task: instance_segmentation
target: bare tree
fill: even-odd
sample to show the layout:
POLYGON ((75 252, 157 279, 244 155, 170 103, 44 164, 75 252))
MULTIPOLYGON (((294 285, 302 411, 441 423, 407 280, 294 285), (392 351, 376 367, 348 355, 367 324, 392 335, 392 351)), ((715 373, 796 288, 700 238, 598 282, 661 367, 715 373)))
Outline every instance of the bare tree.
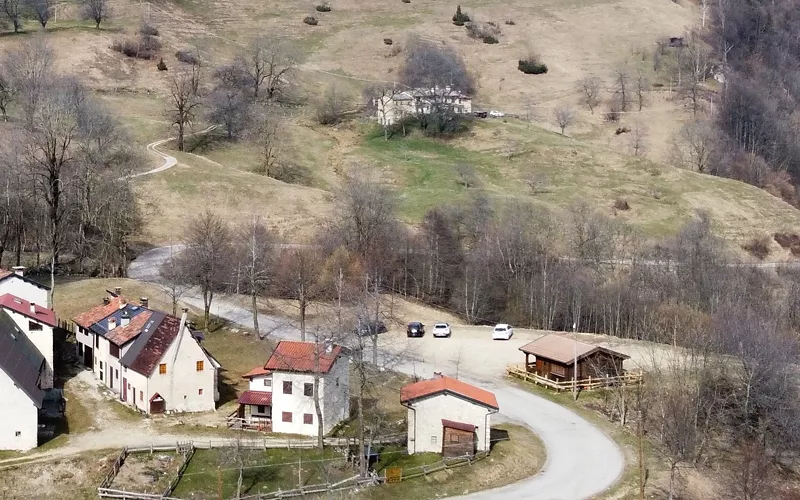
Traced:
POLYGON ((253 113, 253 125, 250 129, 249 134, 250 140, 258 147, 260 160, 259 163, 259 173, 270 177, 274 177, 274 169, 278 163, 280 151, 289 147, 286 143, 289 138, 288 133, 278 113, 269 107, 265 107, 253 113))
POLYGON ((43 28, 45 28, 53 13, 53 9, 55 8, 55 4, 54 0, 26 0, 25 3, 28 11, 30 12, 43 28))
POLYGON ((468 189, 474 186, 477 182, 477 175, 475 170, 473 166, 469 164, 463 163, 457 163, 455 166, 455 170, 458 177, 458 181, 463 187, 468 189))
POLYGON ((162 266, 160 270, 161 281, 171 299, 172 307, 172 314, 177 316, 177 306, 180 299, 192 286, 190 277, 187 272, 187 270, 178 257, 178 253, 171 244, 169 257, 162 266))
POLYGON ((364 93, 369 106, 374 107, 378 117, 378 121, 383 128, 385 141, 389 139, 389 132, 392 122, 396 117, 398 110, 393 104, 396 97, 402 90, 395 84, 378 83, 366 88, 364 93))
POLYGON ((8 121, 8 114, 9 108, 14 98, 14 92, 11 81, 7 73, 6 69, 0 66, 0 114, 2 114, 3 121, 8 121))
POLYGON ((54 76, 53 68, 55 57, 52 47, 48 44, 44 38, 37 36, 23 44, 9 55, 4 64, 7 69, 7 77, 13 91, 15 99, 21 107, 26 126, 32 127, 35 114, 39 107, 39 102, 43 97, 54 76))
POLYGON ((600 103, 600 96, 602 81, 599 77, 593 76, 587 76, 578 80, 576 87, 581 97, 581 101, 590 111, 593 115, 594 110, 600 103))
POLYGON ((179 71, 171 77, 170 86, 170 107, 167 113, 178 130, 177 139, 177 149, 184 152, 185 144, 186 127, 194 121, 198 109, 201 105, 200 92, 200 66, 194 63, 189 70, 179 71))
POLYGON ((575 114, 571 107, 566 107, 562 106, 555 109, 555 113, 554 116, 557 124, 560 129, 562 136, 565 132, 565 129, 573 124, 575 120, 575 114))
POLYGON ((636 72, 635 82, 635 86, 634 91, 635 93, 639 111, 642 111, 646 101, 647 92, 649 92, 650 88, 650 84, 647 76, 641 68, 636 72))
POLYGON ((246 287, 251 299, 251 306, 253 317, 253 326, 255 334, 263 338, 260 333, 258 318, 258 298, 264 295, 266 291, 273 281, 273 260, 272 249, 273 237, 268 229, 259 218, 253 217, 252 222, 243 229, 238 238, 239 246, 237 253, 239 262, 237 268, 246 281, 246 287))
POLYGON ((23 0, 2 0, 2 7, 6 18, 12 23, 15 33, 18 33, 22 29, 24 21, 26 6, 23 0))
POLYGON ((646 125, 637 119, 634 123, 633 127, 629 135, 629 145, 632 156, 643 156, 646 152, 648 148, 649 131, 646 125))
POLYGON ((625 65, 621 65, 614 68, 612 74, 613 75, 612 92, 618 105, 618 110, 622 112, 626 112, 631 101, 633 93, 629 68, 625 65))
POLYGON ((249 126, 251 114, 251 102, 244 85, 246 76, 236 65, 225 65, 216 69, 213 75, 214 85, 207 97, 208 117, 212 123, 222 123, 229 140, 236 138, 249 126))
POLYGON ((692 120, 683 125, 672 141, 672 157, 677 166, 702 173, 708 173, 711 169, 711 160, 718 140, 713 124, 704 120, 692 120))
POLYGON ((278 286, 281 294, 298 302, 301 340, 305 341, 307 328, 306 323, 307 310, 310 302, 315 299, 319 290, 317 284, 321 263, 321 257, 317 248, 310 247, 286 249, 282 251, 277 269, 278 286))
POLYGON ((702 108, 702 103, 705 98, 707 93, 704 83, 709 76, 712 68, 711 61, 711 49, 700 40, 698 36, 693 36, 683 53, 682 64, 687 67, 683 72, 687 74, 682 80, 678 88, 679 95, 692 110, 695 116, 702 108))
POLYGON ((264 36, 255 39, 248 46, 236 59, 234 65, 241 70, 244 75, 253 98, 257 100, 263 95, 266 99, 271 100, 283 94, 300 59, 300 53, 291 42, 285 38, 264 36))
POLYGON ((190 283, 200 287, 204 305, 204 313, 205 331, 209 331, 211 305, 216 292, 223 290, 230 281, 230 267, 232 254, 231 235, 230 229, 220 217, 209 211, 191 220, 185 231, 185 248, 178 258, 190 283))
POLYGON ((441 44, 419 38, 411 38, 407 44, 406 60, 401 72, 402 82, 409 87, 426 89, 451 87, 468 94, 475 92, 475 82, 473 77, 467 70, 463 58, 452 49, 441 44))
POLYGON ((97 29, 99 29, 102 22, 105 22, 112 18, 113 14, 107 0, 80 0, 80 4, 81 8, 80 13, 81 19, 94 21, 97 29))
POLYGON ((334 125, 340 123, 344 115, 348 102, 346 96, 339 91, 335 85, 331 85, 317 103, 316 114, 317 121, 321 124, 326 125, 334 125))

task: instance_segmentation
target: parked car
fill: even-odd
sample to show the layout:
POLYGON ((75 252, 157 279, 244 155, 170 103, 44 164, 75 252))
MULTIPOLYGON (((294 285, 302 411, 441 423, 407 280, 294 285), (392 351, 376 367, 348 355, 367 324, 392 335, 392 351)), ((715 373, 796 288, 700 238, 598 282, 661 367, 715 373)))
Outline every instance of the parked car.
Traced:
POLYGON ((424 324, 417 322, 410 322, 407 327, 407 337, 423 337, 425 333, 424 324))
POLYGON ((354 332, 360 336, 368 336, 375 335, 387 332, 388 330, 385 324, 382 320, 373 321, 369 320, 361 320, 354 332))
POLYGON ((494 328, 492 335, 492 340, 510 340, 513 334, 513 330, 511 326, 507 324, 497 324, 494 328))
POLYGON ((433 337, 451 337, 451 329, 449 323, 436 323, 433 328, 433 337))
POLYGON ((501 118, 505 116, 505 113, 496 110, 492 110, 488 113, 490 117, 497 118, 501 118))

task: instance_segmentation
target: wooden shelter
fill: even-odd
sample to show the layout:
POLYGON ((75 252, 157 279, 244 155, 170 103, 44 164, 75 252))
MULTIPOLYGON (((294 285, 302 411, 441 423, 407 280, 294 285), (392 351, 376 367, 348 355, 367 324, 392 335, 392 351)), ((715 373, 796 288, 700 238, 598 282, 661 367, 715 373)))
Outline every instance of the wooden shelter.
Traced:
POLYGON ((623 362, 628 356, 610 349, 578 341, 561 334, 549 334, 519 348, 525 355, 525 371, 553 381, 562 382, 569 381, 620 377, 624 375, 623 362), (575 373, 577 357, 577 374, 575 373))

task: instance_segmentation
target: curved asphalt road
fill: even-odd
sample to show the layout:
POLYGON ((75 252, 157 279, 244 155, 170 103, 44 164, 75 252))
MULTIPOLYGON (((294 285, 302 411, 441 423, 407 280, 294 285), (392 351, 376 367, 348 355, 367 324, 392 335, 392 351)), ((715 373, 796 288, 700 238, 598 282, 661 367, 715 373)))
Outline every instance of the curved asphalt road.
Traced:
MULTIPOLYGON (((467 370, 467 377, 460 378, 493 391, 501 409, 499 418, 526 424, 544 441, 547 453, 547 461, 541 472, 532 478, 499 488, 456 498, 474 500, 519 499, 554 500, 576 500, 594 497, 613 485, 623 470, 624 459, 617 445, 601 431, 568 409, 507 383, 501 379, 490 380, 477 376, 470 377, 467 370)), ((170 252, 180 251, 181 246, 155 248, 142 254, 130 264, 128 272, 130 278, 159 284, 159 268, 169 258, 170 252)), ((232 300, 220 297, 215 299, 211 313, 248 328, 252 325, 252 313, 232 300)), ((273 337, 284 339, 299 339, 299 331, 281 318, 259 315, 259 325, 273 337)), ((436 371, 450 372, 451 366, 438 366, 414 356, 404 356, 399 367, 392 367, 405 372, 430 377, 436 371)), ((200 296, 190 291, 181 300, 192 306, 202 308, 203 304, 200 296)))

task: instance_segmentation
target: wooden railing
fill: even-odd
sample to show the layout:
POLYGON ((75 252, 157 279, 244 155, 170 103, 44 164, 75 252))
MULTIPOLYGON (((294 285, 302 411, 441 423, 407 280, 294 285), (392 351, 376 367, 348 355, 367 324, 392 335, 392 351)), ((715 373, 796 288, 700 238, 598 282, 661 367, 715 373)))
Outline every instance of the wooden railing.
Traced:
MULTIPOLYGON (((606 377, 579 379, 575 384, 581 390, 594 390, 611 386, 628 385, 634 385, 642 383, 643 375, 642 371, 626 371, 623 375, 606 377)), ((507 376, 516 378, 553 389, 557 391, 568 391, 573 389, 573 381, 568 380, 560 381, 552 380, 532 372, 528 372, 522 365, 509 365, 506 370, 507 376)))
POLYGON ((250 430, 264 432, 272 432, 272 426, 271 421, 265 419, 239 418, 237 412, 234 412, 226 418, 226 423, 228 428, 250 430))

